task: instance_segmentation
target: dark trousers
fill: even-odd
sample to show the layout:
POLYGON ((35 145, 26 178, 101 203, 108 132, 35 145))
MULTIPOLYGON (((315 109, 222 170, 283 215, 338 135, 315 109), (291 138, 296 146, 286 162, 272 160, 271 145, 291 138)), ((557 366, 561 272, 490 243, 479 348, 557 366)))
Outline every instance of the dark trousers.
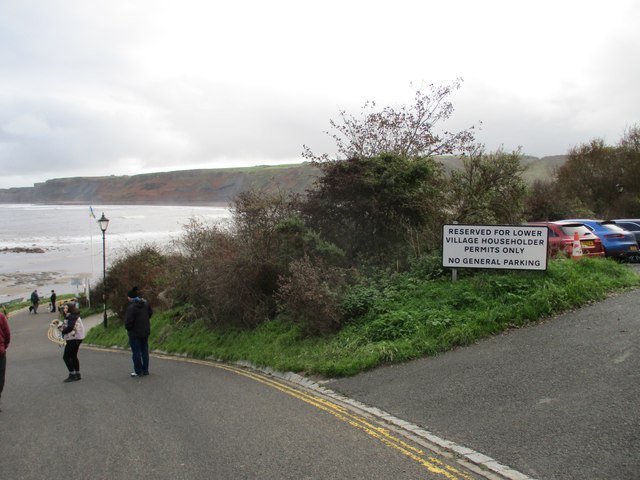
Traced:
POLYGON ((4 386, 5 381, 6 363, 6 354, 2 354, 1 356, 0 354, 0 398, 2 393, 4 386))
POLYGON ((66 343, 63 355, 63 359, 67 367, 69 372, 80 372, 80 366, 78 358, 78 353, 82 340, 67 340, 66 343))
POLYGON ((129 340, 132 353, 132 356, 134 371, 137 375, 149 374, 149 354, 148 337, 137 337, 129 334, 129 340))

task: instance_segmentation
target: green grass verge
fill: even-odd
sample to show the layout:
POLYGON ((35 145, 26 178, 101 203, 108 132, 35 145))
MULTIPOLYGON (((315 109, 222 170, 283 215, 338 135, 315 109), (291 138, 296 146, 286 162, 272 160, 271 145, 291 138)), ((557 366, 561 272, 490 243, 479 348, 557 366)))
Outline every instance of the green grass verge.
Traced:
MULTIPOLYGON (((376 287, 363 289, 367 297, 367 310, 334 335, 320 338, 304 338, 296 327, 281 319, 270 321, 251 331, 209 329, 204 320, 188 324, 178 324, 173 320, 180 317, 175 311, 159 312, 152 317, 151 348, 201 358, 211 357, 226 361, 248 361, 259 366, 311 375, 330 376, 348 376, 384 364, 395 363, 433 354, 468 344, 510 328, 518 327, 585 304, 603 299, 609 294, 640 286, 640 277, 627 266, 605 259, 584 259, 579 262, 556 260, 550 262, 547 272, 486 271, 467 276, 452 283, 450 279, 424 280, 410 274, 396 275, 376 287)), ((108 330, 98 327, 91 330, 85 341, 106 346, 128 346, 127 336, 120 320, 112 319, 108 330)))

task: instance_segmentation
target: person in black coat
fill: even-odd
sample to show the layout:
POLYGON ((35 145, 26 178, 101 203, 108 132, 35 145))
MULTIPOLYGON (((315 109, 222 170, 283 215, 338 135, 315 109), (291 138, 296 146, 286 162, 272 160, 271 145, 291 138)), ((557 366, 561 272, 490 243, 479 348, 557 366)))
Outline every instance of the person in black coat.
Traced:
POLYGON ((37 290, 34 290, 31 295, 30 299, 32 304, 29 309, 33 314, 37 314, 37 312, 40 300, 37 290))
POLYGON ((126 311, 124 324, 128 334, 132 354, 133 366, 134 370, 131 374, 132 377, 141 377, 149 374, 149 350, 148 341, 150 333, 150 318, 153 313, 152 309, 148 301, 139 296, 138 288, 136 286, 128 292, 127 296, 130 303, 126 311))
POLYGON ((0 401, 5 382, 6 362, 6 352, 8 347, 11 340, 11 334, 9 324, 3 308, 0 312, 0 401))
POLYGON ((50 311, 52 312, 56 312, 56 302, 57 296, 54 290, 51 290, 50 305, 50 311))

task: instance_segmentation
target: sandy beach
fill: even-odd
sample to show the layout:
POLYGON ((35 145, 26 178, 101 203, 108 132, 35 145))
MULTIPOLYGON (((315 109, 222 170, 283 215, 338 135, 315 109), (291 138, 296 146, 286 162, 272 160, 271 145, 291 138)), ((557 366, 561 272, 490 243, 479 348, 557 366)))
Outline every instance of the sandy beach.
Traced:
POLYGON ((85 290, 85 283, 93 284, 102 277, 102 250, 81 244, 69 244, 56 246, 39 246, 35 248, 9 249, 0 251, 0 303, 20 298, 28 298, 33 290, 37 290, 40 296, 48 298, 53 288, 58 294, 71 293, 76 294, 85 290), (94 265, 92 267, 92 256, 94 265))
POLYGON ((0 303, 20 298, 28 298, 33 290, 37 289, 40 296, 48 298, 53 288, 58 294, 71 293, 75 294, 84 291, 85 282, 91 284, 99 279, 93 279, 92 275, 81 268, 68 268, 64 258, 60 258, 58 268, 55 268, 54 262, 46 252, 44 254, 28 253, 16 254, 0 253, 0 263, 2 267, 0 273, 0 303), (48 268, 38 269, 39 264, 48 268), (42 263, 37 260, 41 259, 42 263))
POLYGON ((76 277, 55 272, 25 273, 16 272, 9 274, 0 274, 0 302, 3 302, 19 298, 28 298, 33 290, 37 289, 40 296, 48 297, 53 288, 58 294, 71 293, 77 293, 83 290, 83 286, 74 287, 73 282, 76 277))

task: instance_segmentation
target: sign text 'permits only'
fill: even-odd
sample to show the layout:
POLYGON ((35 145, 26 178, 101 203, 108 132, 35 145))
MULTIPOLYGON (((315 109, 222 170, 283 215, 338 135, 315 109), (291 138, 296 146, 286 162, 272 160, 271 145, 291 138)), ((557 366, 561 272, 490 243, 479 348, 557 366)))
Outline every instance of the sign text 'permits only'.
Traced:
POLYGON ((547 270, 548 227, 511 225, 472 225, 450 224, 443 226, 443 266, 454 268, 484 268, 530 270, 547 270))

